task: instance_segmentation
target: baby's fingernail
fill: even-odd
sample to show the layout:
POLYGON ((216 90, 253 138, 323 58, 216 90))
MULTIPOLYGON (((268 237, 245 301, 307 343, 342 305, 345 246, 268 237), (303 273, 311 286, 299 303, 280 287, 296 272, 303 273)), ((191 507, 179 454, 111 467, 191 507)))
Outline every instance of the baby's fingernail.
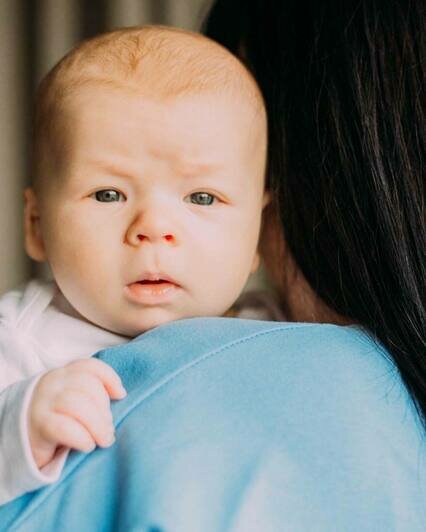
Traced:
POLYGON ((124 398, 127 394, 127 392, 123 385, 121 383, 118 390, 119 396, 120 398, 124 398))
POLYGON ((111 431, 104 435, 102 439, 99 443, 100 447, 106 448, 107 447, 111 446, 115 441, 115 436, 114 431, 111 431))

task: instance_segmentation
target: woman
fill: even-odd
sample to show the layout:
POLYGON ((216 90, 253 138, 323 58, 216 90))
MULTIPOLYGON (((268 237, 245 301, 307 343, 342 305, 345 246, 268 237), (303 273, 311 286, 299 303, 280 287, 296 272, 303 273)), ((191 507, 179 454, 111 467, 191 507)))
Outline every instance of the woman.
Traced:
POLYGON ((116 428, 116 444, 87 456, 75 453, 68 461, 60 482, 0 508, 0 530, 60 530, 267 531, 423 531, 426 523, 425 374, 425 194, 422 170, 425 158, 424 93, 425 42, 423 1, 379 3, 375 0, 306 2, 285 0, 217 0, 208 18, 205 31, 245 58, 261 85, 269 113, 270 153, 269 184, 277 199, 275 213, 270 212, 265 229, 265 260, 278 285, 285 310, 293 320, 337 323, 342 325, 275 323, 225 319, 182 320, 151 331, 132 343, 99 354, 120 373, 129 396, 113 406, 116 428))
POLYGON ((266 231, 266 264, 277 282, 287 314, 295 321, 350 322, 364 326, 386 347, 407 387, 424 423, 426 419, 426 197, 425 174, 426 150, 426 9, 423 0, 386 2, 371 0, 321 1, 265 0, 216 0, 206 22, 205 32, 243 58, 253 71, 263 91, 269 116, 269 184, 275 192, 281 225, 270 218, 266 231), (275 259, 280 249, 281 262, 275 259))

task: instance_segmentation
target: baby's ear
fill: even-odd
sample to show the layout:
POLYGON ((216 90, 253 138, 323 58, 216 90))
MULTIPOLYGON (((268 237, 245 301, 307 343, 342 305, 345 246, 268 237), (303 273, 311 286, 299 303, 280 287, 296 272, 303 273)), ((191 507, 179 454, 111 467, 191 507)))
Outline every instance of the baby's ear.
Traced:
POLYGON ((272 200, 272 196, 269 190, 265 190, 263 196, 262 203, 262 207, 263 209, 268 206, 271 202, 272 200))
POLYGON ((258 270, 260 263, 260 256, 258 251, 257 250, 254 256, 251 268, 250 273, 253 274, 258 270))
MULTIPOLYGON (((260 257, 259 250, 256 250, 256 252, 253 258, 253 261, 251 266, 250 273, 256 273, 259 268, 260 262, 260 257)), ((262 203, 262 210, 266 207, 271 203, 272 199, 271 192, 270 194, 269 190, 265 190, 263 194, 262 203)))
MULTIPOLYGON (((250 272, 251 274, 255 273, 258 269, 260 264, 260 255, 258 250, 257 250, 254 256, 250 272)), ((262 209, 264 209, 271 203, 272 197, 270 191, 266 190, 265 190, 263 195, 262 202, 262 209)))
POLYGON ((41 262, 45 261, 46 257, 43 240, 41 235, 40 220, 38 201, 34 189, 29 187, 24 190, 24 200, 25 204, 24 209, 24 223, 25 245, 25 249, 27 253, 33 260, 41 262))

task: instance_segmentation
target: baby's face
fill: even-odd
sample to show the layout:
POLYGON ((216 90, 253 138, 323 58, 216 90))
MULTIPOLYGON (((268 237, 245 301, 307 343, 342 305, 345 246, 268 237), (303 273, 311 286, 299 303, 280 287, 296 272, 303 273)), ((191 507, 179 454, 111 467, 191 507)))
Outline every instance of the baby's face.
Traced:
POLYGON ((120 334, 133 336, 160 324, 185 317, 222 315, 238 297, 256 261, 257 245, 264 197, 265 123, 247 104, 239 103, 234 96, 223 94, 198 94, 162 101, 155 101, 124 90, 100 87, 83 89, 68 107, 65 119, 68 132, 60 176, 52 176, 52 183, 38 200, 40 212, 40 226, 45 256, 62 291, 73 307, 91 322, 120 334))

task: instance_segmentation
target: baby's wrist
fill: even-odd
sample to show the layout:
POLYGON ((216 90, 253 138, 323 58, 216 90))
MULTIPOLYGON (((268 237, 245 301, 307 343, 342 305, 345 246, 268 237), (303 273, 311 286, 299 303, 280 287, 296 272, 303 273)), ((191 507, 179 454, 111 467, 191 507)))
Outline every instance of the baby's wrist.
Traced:
POLYGON ((51 462, 56 452, 57 444, 44 438, 41 434, 40 431, 35 428, 30 417, 28 421, 28 435, 30 447, 33 459, 38 468, 41 469, 51 462))
POLYGON ((39 470, 40 470, 47 465, 52 461, 55 455, 58 445, 50 442, 39 442, 33 443, 30 438, 30 445, 33 458, 36 465, 39 470))

